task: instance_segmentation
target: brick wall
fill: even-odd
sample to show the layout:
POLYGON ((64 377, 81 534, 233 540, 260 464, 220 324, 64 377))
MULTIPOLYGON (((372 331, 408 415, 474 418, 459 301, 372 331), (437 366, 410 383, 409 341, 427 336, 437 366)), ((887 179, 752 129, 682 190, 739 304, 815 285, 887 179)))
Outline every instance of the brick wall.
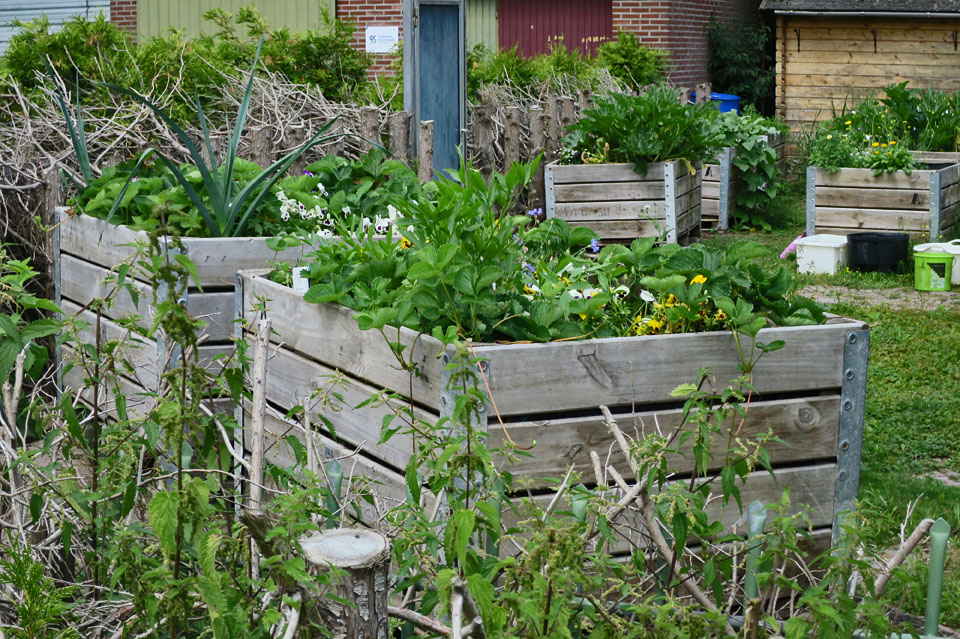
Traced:
POLYGON ((137 30, 137 0, 111 0, 110 5, 110 18, 112 23, 136 36, 137 30))
MULTIPOLYGON (((401 41, 403 37, 402 23, 403 25, 402 0, 337 0, 336 5, 337 19, 352 21, 356 28, 354 39, 355 46, 362 50, 365 48, 364 38, 366 26, 399 26, 401 41)), ((371 76, 387 72, 388 68, 394 57, 388 54, 374 54, 374 62, 367 74, 371 76)))
POLYGON ((688 86, 708 80, 707 63, 709 55, 707 37, 709 23, 713 18, 729 24, 739 20, 758 23, 757 0, 613 0, 613 30, 635 31, 644 45, 669 50, 671 63, 670 80, 675 84, 688 86))

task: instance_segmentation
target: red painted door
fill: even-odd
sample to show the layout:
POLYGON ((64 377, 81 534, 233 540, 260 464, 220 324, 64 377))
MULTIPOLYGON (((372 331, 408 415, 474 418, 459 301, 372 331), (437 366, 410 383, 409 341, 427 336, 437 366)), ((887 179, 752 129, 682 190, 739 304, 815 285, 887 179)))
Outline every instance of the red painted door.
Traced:
POLYGON ((510 48, 516 44, 520 53, 527 56, 548 52, 551 44, 559 39, 569 48, 593 54, 600 42, 612 37, 612 0, 498 0, 499 44, 502 49, 510 48))

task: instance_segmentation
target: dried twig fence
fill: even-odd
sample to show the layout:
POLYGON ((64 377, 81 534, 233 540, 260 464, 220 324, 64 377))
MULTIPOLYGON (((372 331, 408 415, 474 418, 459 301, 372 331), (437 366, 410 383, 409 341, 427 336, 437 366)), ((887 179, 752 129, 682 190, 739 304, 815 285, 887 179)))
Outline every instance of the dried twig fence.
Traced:
MULTIPOLYGON (((291 83, 278 75, 256 78, 246 134, 240 144, 239 155, 265 165, 292 151, 335 117, 334 131, 345 135, 306 152, 292 169, 297 171, 328 153, 354 158, 378 143, 405 162, 416 162, 422 180, 433 176, 433 133, 431 121, 414 124, 410 113, 391 111, 387 104, 366 107, 328 102, 316 88, 291 83)), ((30 257, 41 271, 49 270, 54 258, 49 236, 33 221, 39 216, 48 228, 55 222, 42 216, 64 202, 67 193, 62 187, 48 184, 45 176, 61 170, 78 177, 79 173, 74 151, 52 92, 30 96, 15 83, 7 83, 0 94, 0 228, 5 239, 18 243, 19 257, 30 257)), ((576 121, 593 100, 591 91, 576 89, 563 93, 523 94, 510 87, 493 87, 468 111, 467 154, 485 175, 494 170, 504 171, 515 161, 529 161, 543 153, 541 168, 522 204, 532 207, 544 205, 543 165, 556 159, 566 126, 576 121)), ((92 171, 97 177, 104 167, 135 157, 148 148, 159 149, 176 161, 189 162, 188 153, 169 130, 149 109, 113 94, 109 102, 83 109, 92 171)), ((237 113, 242 97, 242 80, 222 91, 220 107, 224 114, 237 113)), ((153 98, 160 104, 168 103, 170 96, 182 91, 176 73, 168 85, 159 88, 153 98)), ((230 129, 226 125, 211 132, 215 152, 225 148, 230 129)), ((710 95, 709 85, 697 86, 697 95, 710 95)), ((187 130, 199 140, 202 132, 195 126, 187 130)), ((603 90, 625 90, 613 81, 603 90)), ((689 90, 680 89, 680 100, 689 100, 689 90)), ((69 94, 67 85, 61 85, 62 92, 69 94)))

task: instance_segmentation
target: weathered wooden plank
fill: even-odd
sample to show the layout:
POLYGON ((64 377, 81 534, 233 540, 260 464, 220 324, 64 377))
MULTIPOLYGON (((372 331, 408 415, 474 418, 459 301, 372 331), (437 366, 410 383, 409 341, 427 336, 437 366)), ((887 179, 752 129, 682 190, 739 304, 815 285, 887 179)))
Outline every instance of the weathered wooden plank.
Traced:
POLYGON ((384 337, 375 331, 360 331, 350 309, 336 305, 304 303, 302 294, 270 281, 264 276, 244 273, 243 317, 249 321, 253 320, 258 296, 267 300, 267 315, 271 318, 277 341, 283 342, 287 347, 336 369, 347 371, 358 379, 366 380, 373 385, 409 395, 412 387, 414 398, 436 409, 440 394, 440 378, 441 366, 437 356, 441 351, 440 342, 431 337, 407 329, 387 330, 388 339, 405 344, 404 357, 414 362, 420 374, 411 380, 407 372, 400 369, 396 359, 384 337))
MULTIPOLYGON (((115 356, 126 360, 132 370, 124 371, 126 375, 138 380, 142 387, 156 388, 157 379, 158 353, 156 340, 140 334, 105 317, 101 317, 101 343, 117 342, 118 346, 114 350, 115 356)), ((96 326, 97 320, 96 313, 88 310, 81 310, 80 306, 69 300, 64 300, 61 307, 65 315, 74 317, 85 325, 78 328, 77 339, 78 344, 96 344, 96 326)))
POLYGON ((700 171, 696 170, 692 173, 686 169, 685 164, 681 163, 678 165, 682 170, 678 172, 676 191, 677 195, 683 195, 699 188, 701 179, 700 176, 700 171))
MULTIPOLYGON (((488 379, 493 396, 502 415, 556 412, 603 404, 612 407, 671 401, 670 392, 681 384, 694 381, 701 366, 709 368, 721 384, 737 377, 738 350, 730 332, 705 333, 598 339, 580 342, 515 345, 477 346, 477 354, 489 360, 488 379)), ((807 327, 779 327, 763 329, 757 336, 764 343, 780 339, 785 341, 785 348, 765 356, 754 370, 754 382, 761 393, 807 391, 839 388, 845 337, 851 331, 865 326, 860 322, 849 320, 842 323, 807 327)))
POLYGON ((646 173, 642 175, 635 170, 633 164, 627 163, 617 164, 577 165, 565 165, 551 164, 550 167, 554 174, 554 184, 565 184, 585 182, 626 182, 662 180, 664 175, 663 163, 654 163, 648 164, 646 173))
MULTIPOLYGON (((907 64, 889 65, 881 61, 872 64, 864 63, 853 64, 816 62, 787 62, 788 73, 801 75, 810 74, 835 74, 852 75, 858 78, 869 77, 888 78, 888 84, 897 82, 898 78, 945 79, 952 79, 956 77, 954 66, 949 64, 907 64)), ((850 84, 855 86, 859 83, 855 80, 850 84)))
POLYGON ((871 169, 860 169, 844 168, 837 172, 830 173, 818 168, 816 178, 816 186, 856 187, 882 189, 929 189, 931 170, 916 170, 908 175, 902 171, 887 173, 876 178, 871 169))
POLYGON ((915 211, 876 209, 864 209, 825 207, 816 206, 816 224, 825 226, 847 228, 852 230, 863 229, 881 229, 891 231, 920 231, 929 226, 929 215, 927 211, 915 211))
POLYGON ((845 51, 803 50, 802 43, 800 52, 788 48, 787 55, 787 63, 813 63, 844 64, 860 66, 867 65, 887 64, 893 66, 910 66, 947 65, 960 63, 960 52, 953 52, 951 41, 949 53, 945 51, 935 52, 912 51, 908 52, 880 52, 866 51, 849 50, 845 51))
MULTIPOLYGON (((517 479, 529 480, 533 489, 550 485, 539 480, 562 477, 572 463, 585 478, 594 475, 588 452, 595 451, 605 460, 610 450, 609 463, 625 476, 629 476, 630 469, 598 411, 595 416, 583 416, 509 423, 503 428, 492 418, 488 426, 488 447, 499 448, 507 442, 507 432, 512 441, 523 447, 533 446, 529 456, 518 457, 513 463, 503 466, 517 479)), ((740 440, 753 439, 762 434, 771 433, 783 442, 771 442, 766 446, 773 465, 826 460, 836 458, 840 402, 839 395, 751 403, 745 421, 738 430, 740 440)), ((682 411, 678 409, 641 412, 615 416, 619 425, 629 433, 659 432, 670 433, 679 425, 682 411)), ((669 455, 669 465, 674 472, 689 473, 694 469, 690 441, 681 445, 681 454, 669 455)), ((711 468, 722 465, 725 441, 719 435, 715 437, 711 468)))
MULTIPOLYGON (((148 395, 144 387, 121 375, 116 375, 98 389, 97 397, 103 416, 110 419, 116 419, 118 415, 116 408, 118 394, 123 396, 128 418, 144 418, 154 406, 156 398, 148 395)), ((73 396, 78 392, 85 403, 92 405, 94 393, 94 387, 84 381, 85 374, 84 369, 79 366, 72 366, 63 376, 63 393, 73 396)), ((76 351, 72 347, 64 346, 61 351, 64 362, 78 362, 76 351)))
MULTIPOLYGON (((357 503, 361 509, 361 521, 368 525, 374 525, 382 514, 405 500, 406 490, 404 476, 363 455, 354 448, 342 445, 320 432, 315 432, 314 439, 319 453, 318 460, 322 465, 333 459, 339 459, 344 469, 343 495, 349 490, 353 497, 352 503, 357 503), (357 490, 366 488, 375 495, 379 503, 380 511, 360 498, 357 490)), ((294 425, 269 413, 265 417, 265 459, 270 463, 286 469, 294 468, 296 461, 296 456, 285 437, 292 435, 303 441, 302 432, 294 425)), ((244 422, 250 423, 249 407, 245 405, 244 422)), ((354 516, 353 507, 347 507, 346 516, 354 516)), ((244 429, 245 442, 249 437, 249 429, 244 429)))
POLYGON ((555 209, 555 216, 570 221, 613 220, 622 219, 629 220, 645 218, 663 219, 665 214, 665 202, 661 200, 638 200, 636 201, 614 202, 593 202, 556 204, 555 209), (650 207, 645 211, 643 207, 650 207))
POLYGON ((622 241, 631 240, 641 237, 658 237, 661 231, 665 230, 665 225, 662 219, 657 221, 645 219, 622 219, 609 221, 591 221, 567 220, 571 226, 588 226, 596 232, 603 241, 622 241))
POLYGON ((304 247, 295 247, 286 249, 278 253, 268 248, 264 237, 240 237, 238 238, 184 238, 182 242, 187 255, 196 267, 200 278, 198 283, 200 287, 219 287, 233 289, 237 271, 264 268, 272 261, 295 263, 305 252, 304 247))
POLYGON ((628 200, 643 200, 662 199, 664 195, 664 184, 662 179, 658 181, 636 182, 607 182, 564 184, 554 185, 556 203, 565 203, 628 200))
POLYGON ((717 200, 720 196, 720 185, 719 181, 715 181, 709 182, 705 181, 701 188, 702 196, 704 200, 717 200))
POLYGON ((926 87, 954 91, 960 86, 960 78, 941 77, 928 81, 924 78, 918 77, 902 77, 895 68, 891 68, 887 76, 860 76, 844 73, 838 75, 822 72, 793 73, 792 68, 788 67, 784 77, 786 83, 804 86, 836 87, 850 91, 864 89, 875 89, 880 90, 892 83, 908 80, 912 80, 911 85, 916 84, 916 88, 926 87))
POLYGON ((843 207, 873 209, 889 209, 927 211, 929 207, 929 189, 883 189, 856 187, 832 187, 822 186, 818 183, 816 191, 816 204, 828 207, 843 207))
POLYGON ((721 166, 718 164, 704 164, 701 171, 703 186, 705 187, 707 183, 717 183, 720 181, 721 171, 721 166))
MULTIPOLYGON (((809 515, 812 528, 831 526, 835 512, 833 498, 837 465, 830 463, 811 466, 782 469, 773 477, 766 471, 757 471, 747 476, 745 484, 740 487, 741 499, 745 505, 757 500, 767 504, 778 503, 784 489, 790 488, 791 504, 789 514, 802 513, 806 505, 810 507, 809 515)), ((644 547, 647 541, 637 532, 645 529, 637 511, 631 510, 624 514, 614 526, 620 537, 612 552, 625 551, 633 547, 644 547)), ((720 499, 714 499, 706 506, 705 511, 710 521, 717 520, 722 522, 725 532, 730 532, 734 524, 741 520, 742 514, 733 498, 724 508, 720 499)), ((508 526, 518 525, 523 528, 522 521, 515 512, 511 511, 503 514, 504 524, 508 526)), ((535 495, 532 500, 543 509, 553 498, 553 494, 535 495)), ((568 493, 562 497, 557 510, 571 510, 570 498, 568 493)), ((721 490, 718 485, 715 494, 721 490)))
POLYGON ((872 36, 867 39, 808 39, 804 37, 801 41, 801 51, 797 54, 797 41, 795 35, 791 31, 788 35, 787 60, 795 56, 807 53, 842 53, 853 52, 859 54, 879 55, 896 54, 923 54, 939 56, 944 56, 948 58, 957 56, 952 39, 950 31, 945 31, 941 39, 929 40, 897 40, 881 39, 878 32, 875 54, 872 36))
POLYGON ((704 221, 711 220, 717 220, 719 215, 719 201, 716 199, 703 198, 701 202, 701 214, 704 221))
MULTIPOLYGON (((317 392, 333 391, 342 397, 342 401, 333 399, 327 405, 321 404, 312 411, 314 423, 324 429, 319 416, 331 421, 339 441, 354 448, 362 446, 370 454, 400 470, 404 469, 413 449, 413 441, 409 435, 396 435, 387 442, 378 444, 385 416, 395 414, 410 404, 393 401, 389 404, 379 400, 361 408, 354 408, 380 393, 380 389, 354 379, 344 378, 341 383, 333 384, 337 377, 335 370, 297 354, 285 348, 279 348, 268 362, 267 399, 285 412, 298 405, 303 405, 317 392)), ((413 413, 416 418, 432 423, 439 419, 437 414, 414 406, 413 413)), ((398 416, 392 426, 397 427, 405 417, 398 416)))
MULTIPOLYGON (((104 298, 113 293, 117 285, 105 281, 110 274, 108 270, 104 268, 66 254, 61 255, 61 293, 63 299, 72 301, 83 307, 93 300, 104 298)), ((148 284, 131 279, 130 284, 140 297, 135 304, 128 290, 122 289, 113 296, 113 305, 103 310, 103 315, 111 319, 123 319, 136 315, 140 316, 139 325, 145 328, 149 327, 153 318, 153 311, 151 307, 152 293, 148 284)))
MULTIPOLYGON (((109 269, 115 267, 125 260, 129 260, 135 251, 132 245, 138 242, 148 243, 147 233, 133 231, 126 226, 111 224, 103 220, 87 215, 67 215, 64 209, 60 209, 60 251, 109 269)), ((131 274, 138 275, 135 270, 131 268, 131 274)))
POLYGON ((873 38, 872 30, 876 30, 878 46, 881 41, 888 42, 898 41, 915 42, 948 42, 953 46, 952 30, 960 27, 960 21, 947 19, 929 20, 915 20, 896 18, 894 23, 887 19, 871 17, 867 19, 849 21, 831 16, 828 21, 803 20, 791 16, 786 39, 788 49, 797 50, 797 37, 792 28, 800 29, 801 51, 805 44, 825 40, 850 40, 870 43, 872 50, 873 38))

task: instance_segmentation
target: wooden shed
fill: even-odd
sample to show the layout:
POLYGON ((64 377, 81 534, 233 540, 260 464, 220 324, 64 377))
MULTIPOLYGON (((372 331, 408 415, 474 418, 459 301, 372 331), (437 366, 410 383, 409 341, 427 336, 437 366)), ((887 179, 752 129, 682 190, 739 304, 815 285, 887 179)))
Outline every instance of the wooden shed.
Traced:
POLYGON ((909 80, 911 87, 960 91, 960 51, 957 46, 960 29, 960 0, 764 0, 760 9, 773 11, 776 17, 777 57, 777 111, 795 131, 809 128, 812 123, 882 90, 887 85, 909 80))

